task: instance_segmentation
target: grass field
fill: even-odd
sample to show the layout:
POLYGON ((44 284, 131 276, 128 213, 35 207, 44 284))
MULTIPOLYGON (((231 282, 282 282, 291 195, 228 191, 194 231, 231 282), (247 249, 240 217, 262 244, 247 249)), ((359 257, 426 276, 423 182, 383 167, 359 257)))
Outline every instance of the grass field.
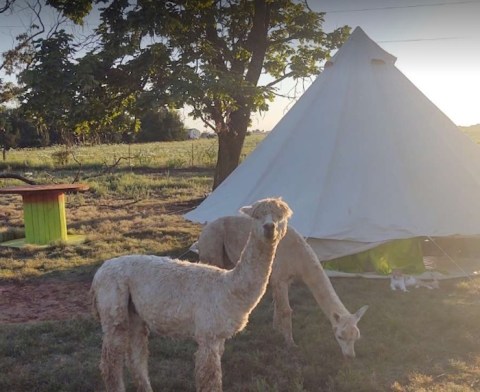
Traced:
MULTIPOLYGON (((30 175, 43 181, 70 182, 76 177, 90 185, 91 191, 67 197, 68 225, 70 232, 87 234, 87 242, 77 246, 58 244, 42 249, 30 248, 16 249, 0 247, 0 391, 102 391, 103 387, 98 367, 101 343, 100 324, 90 316, 87 292, 90 280, 102 261, 121 254, 138 253, 179 256, 195 261, 195 256, 187 251, 200 232, 199 225, 183 220, 182 214, 197 205, 209 191, 212 183, 212 162, 196 163, 196 151, 216 151, 215 140, 130 146, 130 157, 113 166, 119 157, 128 157, 128 146, 83 147, 76 152, 75 160, 61 164, 50 157, 59 149, 11 151, 1 169, 30 175), (140 162, 140 150, 152 159, 140 162), (193 165, 187 160, 194 150, 193 165)), ((334 278, 332 283, 347 307, 352 311, 367 303, 370 307, 359 325, 363 337, 356 345, 357 358, 351 362, 343 359, 327 319, 320 311, 308 289, 300 283, 295 283, 290 291, 294 333, 298 348, 288 351, 281 336, 271 328, 273 308, 269 291, 254 312, 246 330, 227 342, 222 364, 225 391, 277 392, 326 391, 436 391, 480 391, 480 279, 442 281, 439 290, 416 289, 408 293, 391 292, 388 280, 334 278)), ((192 341, 172 340, 153 335, 150 340, 150 373, 154 390, 171 391, 195 391, 193 374, 195 345, 192 341)), ((22 235, 21 197, 13 195, 0 197, 0 233, 4 238, 22 235)), ((260 139, 253 135, 248 139, 246 155, 260 139)), ((20 183, 0 180, 0 187, 20 183)), ((129 380, 129 391, 135 390, 129 380)))
MULTIPOLYGON (((106 169, 115 165, 119 161, 115 168, 133 168, 140 169, 161 167, 166 169, 197 167, 211 168, 215 166, 217 151, 217 139, 200 139, 186 141, 161 143, 163 142, 143 144, 116 144, 92 146, 74 146, 66 150, 65 146, 54 146, 41 149, 19 149, 7 151, 7 162, 0 161, 0 170, 11 168, 26 170, 44 169, 84 170, 92 169, 99 170, 106 169)), ((264 138, 264 134, 253 134, 246 137, 243 156, 249 153, 264 138)))

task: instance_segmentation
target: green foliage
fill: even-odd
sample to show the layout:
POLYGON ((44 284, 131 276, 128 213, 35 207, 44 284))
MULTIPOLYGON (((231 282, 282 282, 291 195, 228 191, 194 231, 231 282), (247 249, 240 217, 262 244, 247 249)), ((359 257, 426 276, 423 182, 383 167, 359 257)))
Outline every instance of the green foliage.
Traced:
POLYGON ((10 118, 9 118, 8 114, 3 111, 0 111, 0 148, 7 149, 16 146, 18 142, 19 136, 18 130, 13 129, 10 118))
POLYGON ((25 92, 21 97, 23 113, 40 129, 49 134, 50 142, 56 143, 67 142, 70 136, 69 129, 72 127, 70 113, 74 104, 75 91, 74 86, 74 68, 71 56, 75 49, 71 46, 72 36, 60 29, 47 39, 35 41, 36 52, 34 60, 30 67, 21 73, 19 79, 27 88, 25 92))
MULTIPOLYGON (((3 55, 3 64, 7 75, 12 75, 24 69, 26 65, 30 64, 35 55, 35 48, 32 41, 32 36, 25 32, 23 32, 16 37, 17 45, 12 49, 6 51, 3 55)), ((14 84, 5 83, 2 89, 2 98, 1 102, 7 102, 16 95, 15 93, 17 89, 14 84)), ((33 29, 38 28, 38 26, 29 26, 33 29)))
POLYGON ((149 110, 141 117, 140 124, 140 129, 135 138, 136 141, 141 142, 166 141, 183 140, 187 140, 187 132, 177 112, 170 111, 164 107, 157 110, 149 110))
POLYGON ((49 135, 40 133, 33 123, 30 121, 26 120, 19 109, 10 109, 0 112, 0 146, 5 146, 6 148, 29 147, 37 147, 47 145, 49 142, 49 135))
POLYGON ((78 24, 82 24, 83 19, 92 9, 92 0, 47 0, 46 3, 51 6, 62 12, 66 16, 70 18, 73 21, 78 24))

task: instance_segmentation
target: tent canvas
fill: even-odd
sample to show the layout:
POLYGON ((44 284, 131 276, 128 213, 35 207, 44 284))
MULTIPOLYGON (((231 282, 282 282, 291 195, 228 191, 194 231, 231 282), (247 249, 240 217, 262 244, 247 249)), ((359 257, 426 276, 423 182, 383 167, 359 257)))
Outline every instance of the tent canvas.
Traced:
POLYGON ((239 208, 265 197, 282 196, 295 212, 289 223, 307 238, 322 261, 359 253, 393 240, 414 238, 480 234, 480 149, 395 67, 396 58, 385 51, 368 37, 358 26, 345 43, 325 66, 324 70, 271 132, 230 176, 195 209, 184 216, 189 220, 204 223, 222 216, 236 214, 239 208))

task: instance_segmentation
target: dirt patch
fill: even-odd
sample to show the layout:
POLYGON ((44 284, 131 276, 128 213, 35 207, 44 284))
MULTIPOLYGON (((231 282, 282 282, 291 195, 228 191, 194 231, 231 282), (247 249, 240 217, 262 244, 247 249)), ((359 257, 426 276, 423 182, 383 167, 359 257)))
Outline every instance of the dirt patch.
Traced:
POLYGON ((90 299, 89 297, 90 281, 50 281, 30 282, 4 282, 0 283, 0 323, 20 323, 36 321, 59 320, 63 320, 90 314, 90 299))

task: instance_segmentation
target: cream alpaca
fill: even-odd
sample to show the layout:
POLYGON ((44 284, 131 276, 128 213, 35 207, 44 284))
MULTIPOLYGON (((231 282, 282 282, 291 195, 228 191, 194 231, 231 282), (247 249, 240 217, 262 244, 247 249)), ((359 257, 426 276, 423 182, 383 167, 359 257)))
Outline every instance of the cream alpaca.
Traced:
POLYGON ((101 321, 103 334, 103 341, 100 367, 107 391, 121 392, 125 390, 123 379, 124 358, 126 359, 139 391, 152 391, 148 376, 148 331, 174 337, 191 337, 199 344, 195 357, 195 373, 196 391, 217 392, 222 390, 221 358, 224 348, 224 342, 246 326, 250 314, 262 297, 266 289, 276 248, 286 231, 287 221, 291 214, 288 205, 279 199, 264 199, 240 210, 253 222, 250 233, 241 257, 235 268, 229 271, 209 265, 189 263, 164 257, 133 255, 120 257, 106 261, 96 273, 92 285, 92 293, 94 308, 101 321))
MULTIPOLYGON (((347 357, 355 357, 354 345, 361 335, 357 324, 369 306, 364 306, 352 315, 345 307, 339 298, 324 271, 315 253, 299 233, 289 226, 285 236, 278 246, 270 280, 274 302, 274 328, 280 331, 288 345, 295 345, 292 334, 292 310, 289 303, 288 292, 290 283, 296 278, 300 278, 309 288, 321 309, 330 321, 337 341, 341 348, 343 355, 347 357)), ((204 262, 208 262, 221 268, 230 268, 239 257, 244 244, 247 239, 251 224, 251 218, 238 216, 229 216, 220 218, 206 225, 201 234, 197 244, 200 260, 204 262)))

